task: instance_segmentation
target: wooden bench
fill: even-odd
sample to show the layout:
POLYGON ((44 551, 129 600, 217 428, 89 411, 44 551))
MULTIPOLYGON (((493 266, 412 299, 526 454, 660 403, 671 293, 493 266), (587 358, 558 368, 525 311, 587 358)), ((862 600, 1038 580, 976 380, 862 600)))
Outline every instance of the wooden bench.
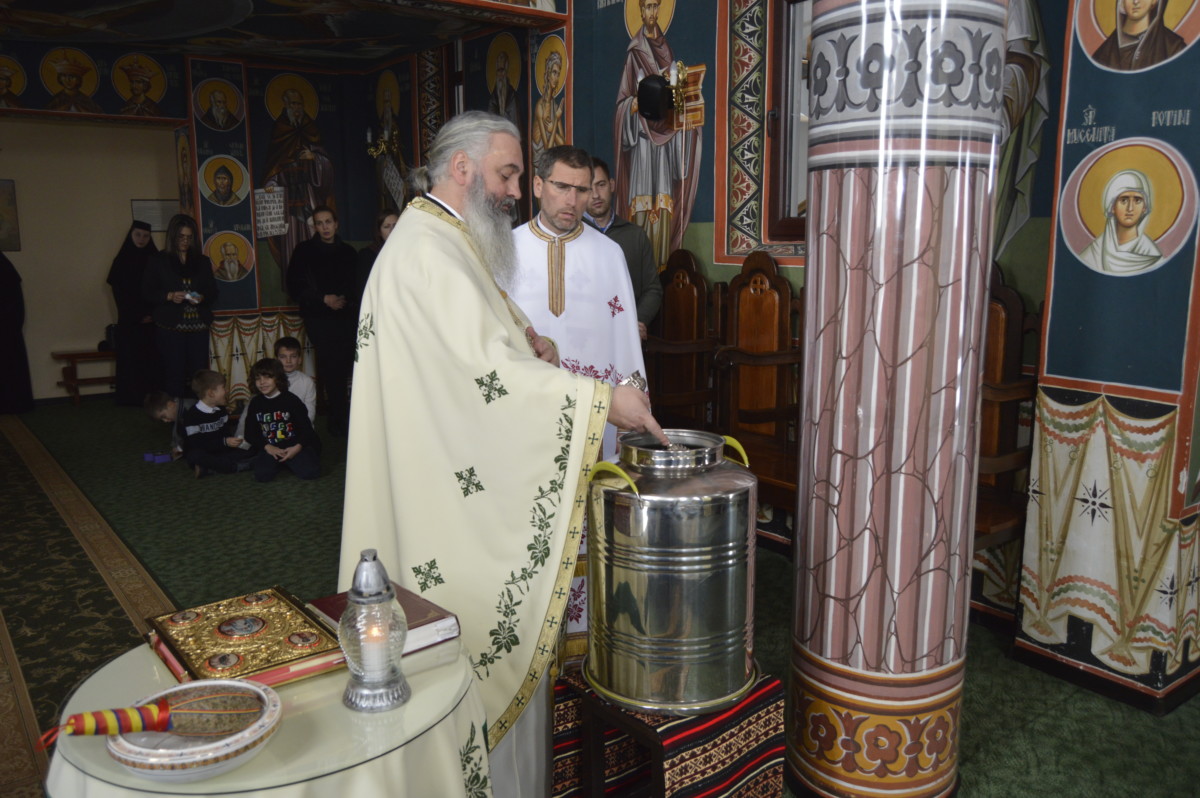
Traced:
POLYGON ((62 378, 56 385, 65 388, 77 407, 80 403, 80 386, 106 384, 113 388, 115 381, 115 373, 101 376, 79 377, 78 372, 79 363, 115 362, 116 356, 115 351, 87 350, 89 351, 59 351, 51 353, 51 357, 57 361, 67 362, 61 369, 62 378))

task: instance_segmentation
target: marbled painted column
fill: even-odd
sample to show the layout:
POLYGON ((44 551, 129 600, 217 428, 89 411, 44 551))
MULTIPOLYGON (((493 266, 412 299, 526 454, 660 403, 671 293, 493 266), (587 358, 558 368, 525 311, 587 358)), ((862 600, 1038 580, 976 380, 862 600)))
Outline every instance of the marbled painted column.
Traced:
POLYGON ((1006 0, 815 0, 812 29, 807 353, 802 416, 802 442, 793 659, 787 719, 789 782, 801 794, 849 796, 938 796, 955 789, 972 546, 981 330, 989 271, 992 189, 1001 109, 1006 0))

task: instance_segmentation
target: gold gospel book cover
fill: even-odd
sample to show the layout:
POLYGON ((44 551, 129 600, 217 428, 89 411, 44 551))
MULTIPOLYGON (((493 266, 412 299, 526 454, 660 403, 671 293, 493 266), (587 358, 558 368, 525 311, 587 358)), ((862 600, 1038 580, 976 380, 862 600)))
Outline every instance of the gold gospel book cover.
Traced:
POLYGON ((337 640, 302 604, 281 587, 275 587, 147 619, 151 627, 146 640, 180 682, 210 678, 247 678, 266 685, 275 686, 340 667, 346 662, 337 640))

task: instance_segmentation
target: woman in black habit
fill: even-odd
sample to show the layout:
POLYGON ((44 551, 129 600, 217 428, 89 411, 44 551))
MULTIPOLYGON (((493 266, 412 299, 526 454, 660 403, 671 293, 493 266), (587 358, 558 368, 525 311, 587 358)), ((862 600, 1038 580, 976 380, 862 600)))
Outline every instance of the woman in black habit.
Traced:
POLYGON ((162 390, 162 365, 154 342, 153 306, 142 297, 142 287, 148 259, 159 251, 151 238, 150 224, 135 220, 112 264, 107 278, 117 309, 116 341, 116 404, 141 406, 145 395, 151 391, 162 390))

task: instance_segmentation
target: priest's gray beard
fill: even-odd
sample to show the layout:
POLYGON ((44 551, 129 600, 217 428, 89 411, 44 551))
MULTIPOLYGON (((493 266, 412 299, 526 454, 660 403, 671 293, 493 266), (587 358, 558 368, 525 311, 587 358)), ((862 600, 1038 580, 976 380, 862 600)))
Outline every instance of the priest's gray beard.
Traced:
POLYGON ((482 175, 477 173, 468 188, 463 216, 470 235, 491 274, 498 285, 505 290, 510 289, 516 266, 515 243, 513 236, 510 212, 516 201, 510 197, 496 198, 486 190, 482 175))

